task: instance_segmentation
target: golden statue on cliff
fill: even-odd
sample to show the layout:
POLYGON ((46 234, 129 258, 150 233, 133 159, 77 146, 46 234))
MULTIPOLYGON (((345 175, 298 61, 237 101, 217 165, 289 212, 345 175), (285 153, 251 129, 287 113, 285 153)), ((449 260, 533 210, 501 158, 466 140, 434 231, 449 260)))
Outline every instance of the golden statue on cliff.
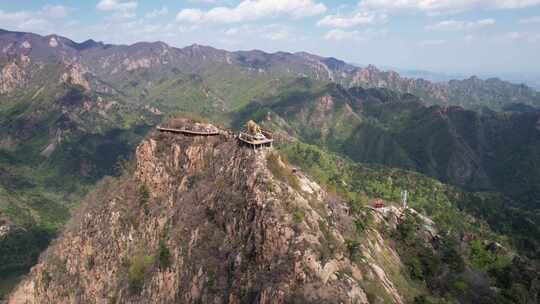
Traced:
POLYGON ((246 132, 240 132, 238 138, 241 143, 248 145, 254 148, 263 147, 272 147, 273 140, 272 135, 268 132, 263 130, 257 123, 252 120, 250 120, 245 123, 244 127, 246 132))
POLYGON ((253 135, 255 135, 261 133, 261 129, 259 125, 255 122, 252 120, 250 120, 246 122, 245 127, 247 131, 253 135))

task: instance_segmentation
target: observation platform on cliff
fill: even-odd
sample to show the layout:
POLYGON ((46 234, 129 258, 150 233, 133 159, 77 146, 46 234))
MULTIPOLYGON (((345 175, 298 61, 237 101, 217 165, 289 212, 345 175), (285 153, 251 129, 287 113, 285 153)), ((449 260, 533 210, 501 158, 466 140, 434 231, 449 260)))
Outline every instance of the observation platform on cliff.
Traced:
POLYGON ((221 133, 217 130, 199 131, 201 130, 192 130, 181 128, 182 129, 170 128, 158 126, 157 129, 159 131, 164 132, 179 133, 187 135, 196 136, 215 136, 220 134, 221 133))
POLYGON ((215 136, 220 135, 220 131, 218 128, 211 124, 203 122, 197 122, 192 120, 180 118, 176 118, 158 126, 157 125, 157 130, 161 132, 177 133, 189 136, 215 136))
POLYGON ((262 132, 256 135, 252 135, 244 132, 240 132, 237 138, 238 138, 239 141, 241 145, 245 145, 249 146, 253 148, 270 147, 272 147, 273 141, 274 141, 271 133, 270 133, 266 131, 262 131, 262 132))

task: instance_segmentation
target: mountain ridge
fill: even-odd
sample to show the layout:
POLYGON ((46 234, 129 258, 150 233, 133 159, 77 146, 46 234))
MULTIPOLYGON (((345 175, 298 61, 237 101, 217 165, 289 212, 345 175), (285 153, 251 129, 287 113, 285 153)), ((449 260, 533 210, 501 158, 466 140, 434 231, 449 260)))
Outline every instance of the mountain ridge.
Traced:
POLYGON ((111 75, 123 70, 127 72, 142 69, 163 69, 168 66, 179 68, 185 72, 206 74, 210 68, 204 61, 208 61, 215 65, 238 65, 257 77, 262 73, 268 74, 272 77, 297 77, 306 76, 323 81, 336 82, 348 87, 355 86, 388 88, 404 93, 412 93, 431 103, 444 104, 453 104, 476 108, 486 105, 500 109, 504 104, 511 103, 540 104, 540 98, 536 92, 524 85, 516 85, 494 78, 483 80, 473 76, 464 80, 455 80, 443 83, 432 83, 426 80, 401 77, 398 73, 391 71, 381 71, 372 65, 360 68, 333 57, 322 57, 304 52, 289 53, 285 52, 267 53, 259 50, 231 52, 207 46, 193 45, 182 48, 173 47, 161 42, 140 42, 129 45, 114 45, 99 43, 92 43, 87 47, 66 38, 55 35, 41 36, 34 34, 5 31, 1 33, 2 47, 5 54, 11 49, 6 43, 6 39, 11 43, 19 42, 20 48, 25 49, 20 40, 27 38, 34 41, 40 51, 34 51, 31 47, 27 55, 31 59, 44 57, 38 53, 50 54, 64 60, 66 56, 77 56, 81 58, 71 58, 85 66, 84 70, 90 71, 106 81, 115 80, 111 75), (189 58, 189 63, 184 59, 189 58), (60 48, 60 52, 54 52, 60 48))

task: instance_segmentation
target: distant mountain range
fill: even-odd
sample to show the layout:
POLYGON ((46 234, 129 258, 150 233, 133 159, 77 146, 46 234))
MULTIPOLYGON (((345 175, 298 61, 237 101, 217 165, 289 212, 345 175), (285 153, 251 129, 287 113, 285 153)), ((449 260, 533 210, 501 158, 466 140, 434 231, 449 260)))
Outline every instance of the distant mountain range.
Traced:
POLYGON ((478 108, 486 106, 497 110, 510 103, 521 103, 531 105, 540 105, 540 98, 537 92, 524 85, 516 85, 494 78, 484 80, 474 77, 442 83, 433 83, 424 79, 405 78, 392 71, 382 71, 373 66, 359 68, 334 58, 326 58, 306 53, 287 53, 281 52, 270 54, 259 51, 249 51, 229 52, 205 46, 193 45, 182 49, 171 47, 162 42, 148 43, 137 43, 129 46, 98 43, 92 40, 80 43, 55 35, 43 36, 27 33, 0 31, 1 63, 6 64, 0 75, 0 93, 8 94, 19 88, 38 90, 37 81, 47 70, 45 66, 60 68, 64 72, 58 75, 71 82, 101 93, 116 93, 134 99, 152 98, 157 100, 165 106, 173 101, 177 105, 178 85, 172 85, 171 81, 176 79, 183 83, 199 83, 205 100, 200 106, 206 106, 210 110, 227 111, 247 103, 262 90, 266 91, 275 87, 281 81, 288 78, 304 77, 341 84, 345 87, 361 86, 367 88, 375 87, 386 88, 403 93, 410 93, 418 96, 429 104, 458 105, 468 108, 478 108), (189 75, 198 75, 201 79, 191 79, 189 75), (223 83, 228 83, 228 87, 222 87, 223 83), (234 93, 227 88, 234 88, 234 93))
MULTIPOLYGON (((401 68, 392 66, 380 65, 375 65, 383 71, 394 71, 398 73, 403 77, 420 79, 421 78, 433 82, 447 82, 451 80, 463 80, 470 77, 464 74, 450 73, 435 72, 426 70, 405 68, 401 68)), ((361 64, 355 63, 354 66, 366 68, 370 64, 361 64)))
MULTIPOLYGON (((384 71, 394 71, 407 78, 420 78, 434 82, 447 82, 453 80, 463 80, 471 77, 469 75, 462 73, 450 73, 436 72, 425 70, 401 68, 381 65, 383 66, 377 66, 384 71)), ((524 84, 540 92, 540 73, 515 73, 501 73, 497 75, 490 73, 476 73, 477 76, 482 79, 501 78, 507 81, 518 84, 524 84)), ((368 65, 355 64, 360 67, 364 67, 368 65)))
POLYGON ((397 72, 404 77, 411 78, 422 78, 434 82, 447 82, 451 80, 463 80, 469 77, 464 75, 446 74, 433 72, 422 70, 401 69, 388 67, 389 68, 381 67, 382 69, 387 70, 393 70, 397 72))

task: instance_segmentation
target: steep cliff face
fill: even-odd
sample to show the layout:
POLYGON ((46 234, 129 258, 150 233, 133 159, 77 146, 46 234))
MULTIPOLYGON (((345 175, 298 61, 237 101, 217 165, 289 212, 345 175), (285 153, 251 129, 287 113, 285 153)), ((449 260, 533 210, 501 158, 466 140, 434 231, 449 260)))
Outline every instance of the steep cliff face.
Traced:
POLYGON ((384 236, 386 231, 394 229, 402 210, 392 207, 375 210, 368 208, 359 213, 351 213, 348 206, 335 195, 330 195, 304 174, 288 165, 272 149, 254 150, 239 146, 233 136, 226 132, 214 137, 192 137, 154 132, 137 147, 136 168, 119 179, 105 181, 87 199, 86 205, 42 257, 29 276, 10 297, 9 303, 289 303, 404 303, 414 295, 413 288, 401 274, 402 264, 398 255, 384 236), (355 223, 368 216, 375 223, 360 241, 355 223))

